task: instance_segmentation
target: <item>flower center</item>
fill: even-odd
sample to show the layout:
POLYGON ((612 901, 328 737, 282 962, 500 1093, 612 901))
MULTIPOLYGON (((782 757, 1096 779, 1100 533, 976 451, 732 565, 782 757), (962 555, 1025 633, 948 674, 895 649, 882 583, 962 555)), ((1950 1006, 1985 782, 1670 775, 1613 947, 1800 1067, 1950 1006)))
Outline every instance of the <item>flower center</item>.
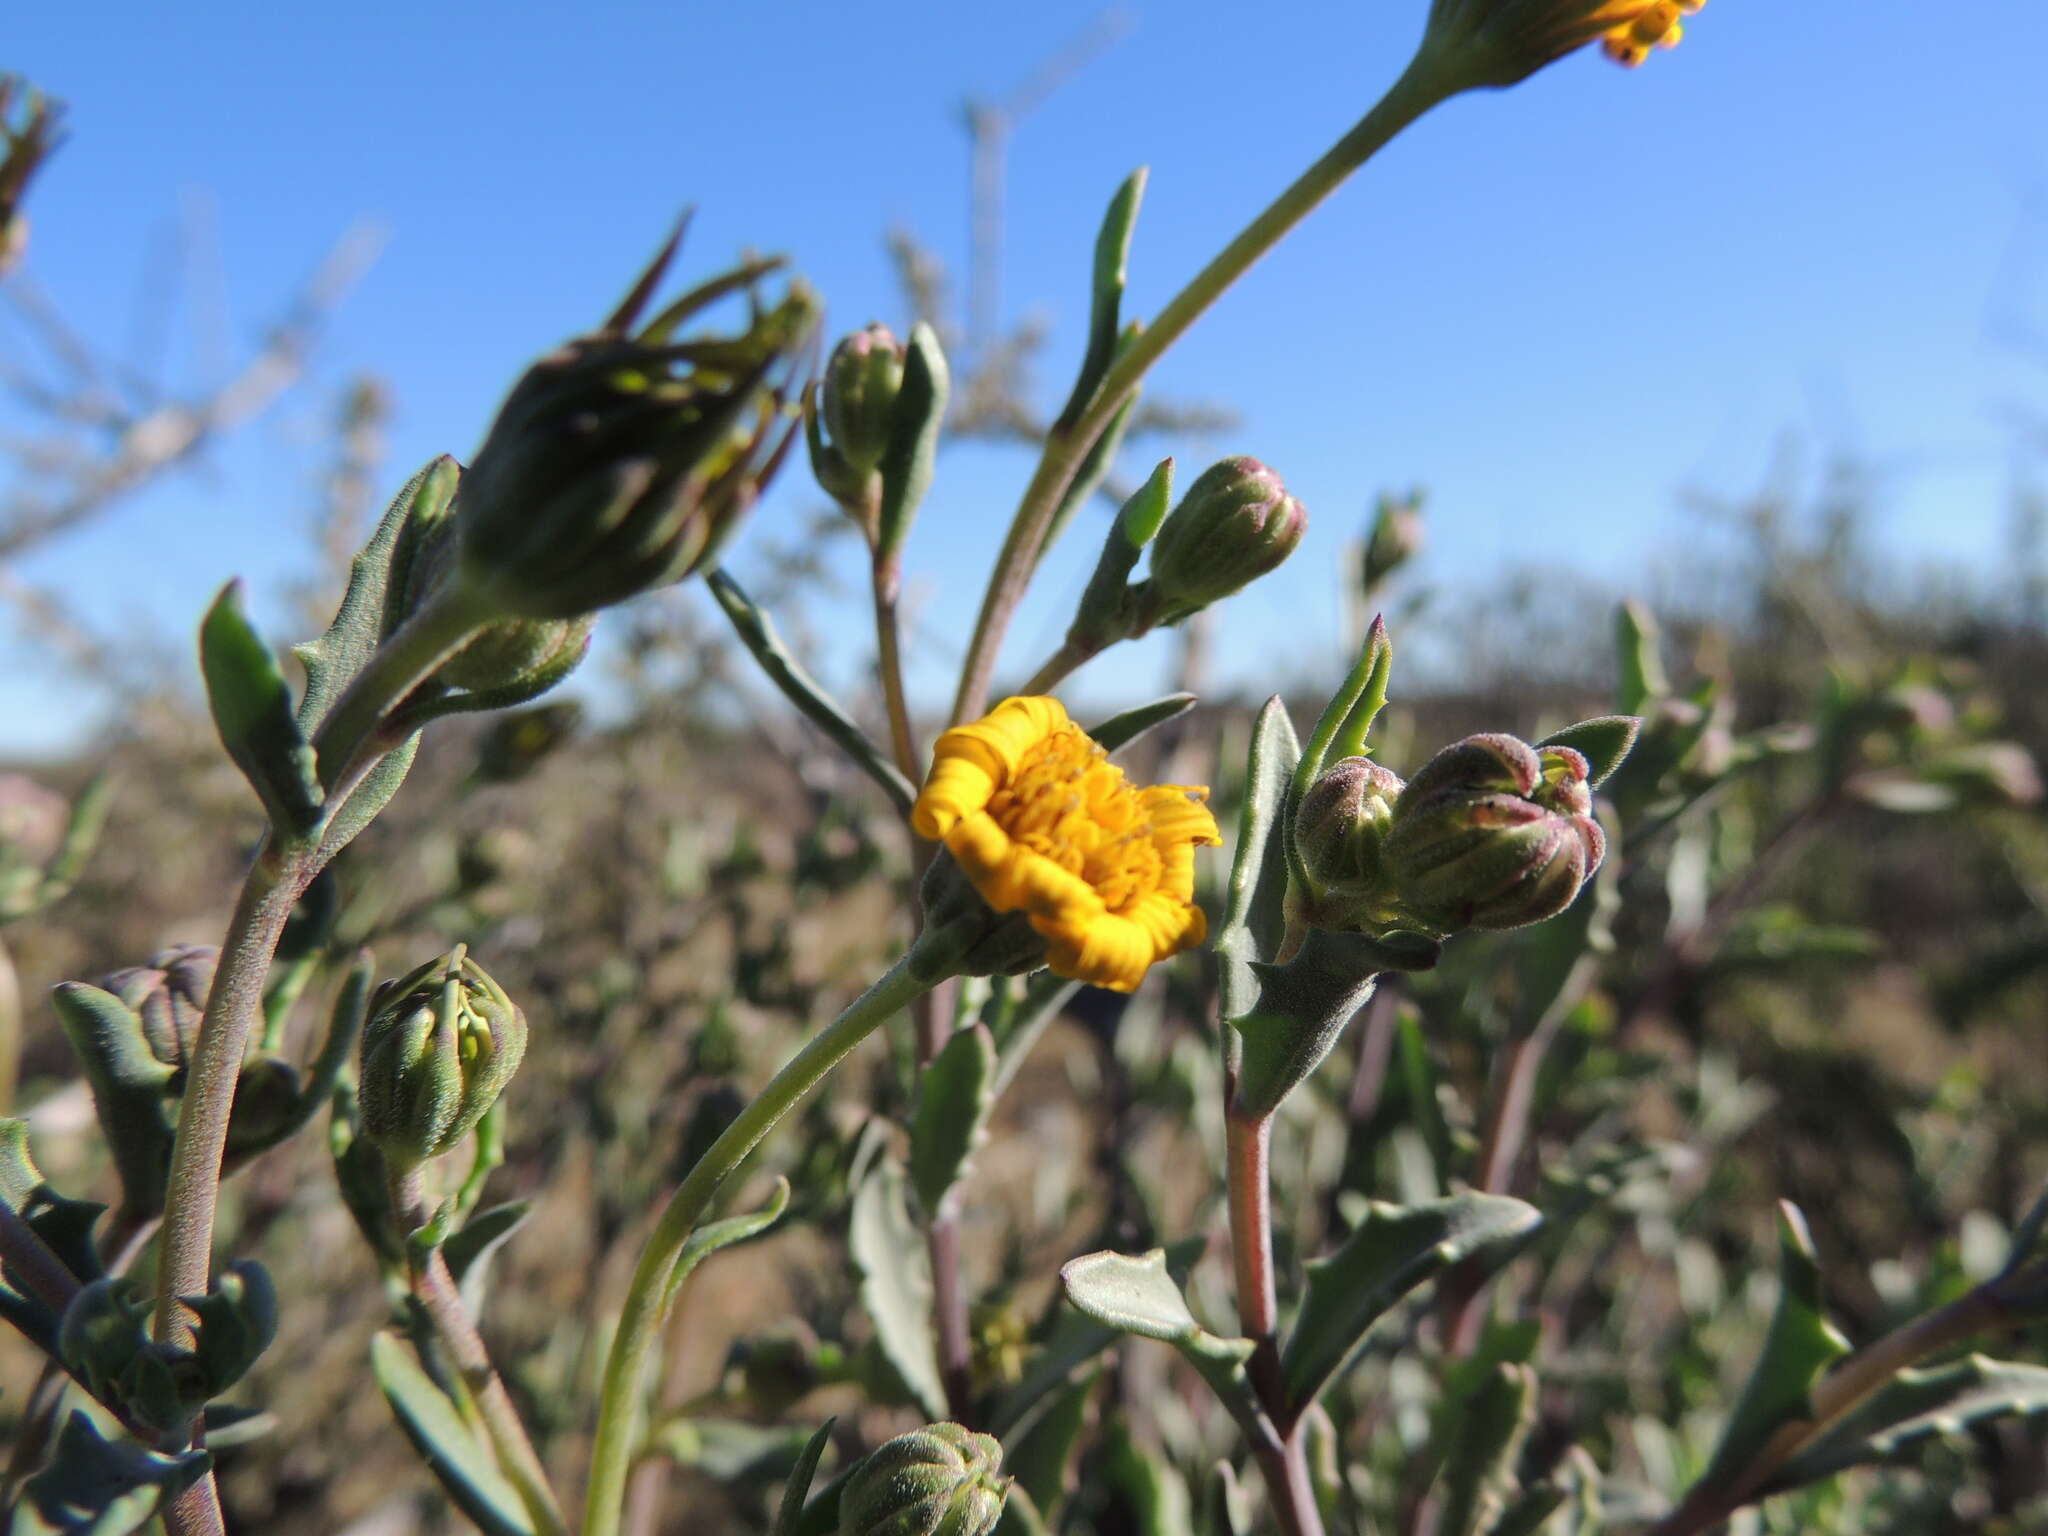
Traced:
POLYGON ((1121 769, 1110 763, 1101 747, 1081 730, 1067 726, 1026 750, 1008 780, 990 799, 988 813, 1015 842, 1050 859, 1094 888, 1110 912, 1122 914, 1157 889, 1162 867, 1151 818, 1121 769))

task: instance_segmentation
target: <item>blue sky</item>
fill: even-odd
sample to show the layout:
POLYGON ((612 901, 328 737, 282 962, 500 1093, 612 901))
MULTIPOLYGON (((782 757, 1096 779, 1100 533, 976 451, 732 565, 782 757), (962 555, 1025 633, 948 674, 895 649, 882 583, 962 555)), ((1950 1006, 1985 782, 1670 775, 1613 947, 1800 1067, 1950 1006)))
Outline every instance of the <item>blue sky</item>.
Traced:
MULTIPOLYGON (((1246 280, 1153 375, 1158 394, 1231 403, 1242 422, 1227 438, 1174 445, 1187 471, 1230 451, 1265 457, 1311 509, 1311 537, 1288 570, 1237 601, 1222 631, 1230 679, 1253 684, 1333 664, 1341 630, 1333 563, 1378 489, 1421 483, 1431 491, 1430 578, 1451 585, 1537 558, 1642 587, 1679 580, 1702 536, 1681 494, 1753 489, 1787 439, 1863 454, 1879 469, 1881 532, 1915 558, 1995 562, 2016 464, 2012 411, 2048 408, 2048 369, 2011 343, 2021 324, 2048 329, 2048 116, 2039 81, 2048 21, 2033 0, 1941 11, 1914 0, 1713 0, 1680 48, 1631 74, 1582 56, 1508 93, 1455 100, 1412 128, 1246 280)), ((598 316, 684 203, 697 205, 687 264, 702 272, 748 246, 787 252, 827 298, 835 331, 902 315, 881 245, 891 224, 908 225, 957 265, 966 251, 964 95, 1001 95, 1103 11, 1094 0, 1019 5, 595 3, 547 10, 484 4, 15 7, 0 57, 70 103, 71 140, 35 190, 31 273, 77 324, 118 353, 131 333, 138 278, 181 210, 210 206, 227 334, 245 339, 353 219, 374 219, 388 240, 287 405, 204 464, 24 560, 19 576, 70 590, 83 614, 138 643, 185 644, 210 593, 231 573, 250 578, 260 613, 283 625, 287 584, 311 564, 306 521, 336 390, 371 369, 396 393, 390 484, 435 451, 468 454, 523 361, 598 316)), ((1244 6, 1136 0, 1127 30, 1017 126, 1010 149, 1003 309, 1051 327, 1041 394, 1062 396, 1080 340, 1089 245, 1105 198, 1135 164, 1153 171, 1131 266, 1131 312, 1153 310, 1250 214, 1369 105, 1413 47, 1424 0, 1244 6)), ((1021 453, 973 449, 947 457, 909 553, 928 646, 915 682, 936 700, 1028 464, 1021 453)), ((45 650, 7 644, 0 750, 63 740, 82 703, 45 650)), ((1094 522, 1081 521, 1018 623, 1007 671, 1015 677, 1056 640, 1092 556, 1094 522)), ((1156 681, 1158 645, 1102 666, 1093 689, 1126 694, 1156 681)), ((203 384, 218 346, 185 327, 172 337, 170 380, 203 384)), ((758 516, 767 531, 792 531, 818 502, 795 473, 758 516)))

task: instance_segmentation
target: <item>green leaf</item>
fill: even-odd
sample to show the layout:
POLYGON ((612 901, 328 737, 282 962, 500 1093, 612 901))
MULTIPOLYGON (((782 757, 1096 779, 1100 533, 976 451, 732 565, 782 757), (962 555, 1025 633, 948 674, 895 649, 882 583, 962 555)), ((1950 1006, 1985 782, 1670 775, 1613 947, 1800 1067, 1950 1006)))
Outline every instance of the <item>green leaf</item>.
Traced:
POLYGON ((933 1421, 945 1419, 947 1407, 931 1326, 933 1294, 928 1252, 923 1233, 910 1215, 905 1171, 892 1159, 883 1158, 876 1165, 854 1194, 848 1237, 849 1252, 861 1276, 860 1297, 874 1323, 878 1345, 919 1405, 933 1421))
POLYGON ((420 738, 415 734, 394 747, 375 762, 341 806, 331 811, 322 833, 316 863, 327 864, 373 821, 401 786, 417 753, 420 738))
POLYGON ((1535 1416, 1536 1384, 1534 1372, 1526 1365, 1504 1364, 1492 1371, 1476 1393, 1459 1405, 1456 1419, 1448 1425, 1448 1451, 1439 1481, 1442 1491, 1435 1536, 1474 1536, 1491 1529, 1515 1486, 1515 1465, 1535 1416))
POLYGON ((1442 944, 1418 934, 1395 933, 1378 936, 1310 928, 1297 952, 1285 965, 1252 962, 1259 993, 1249 1011, 1228 1021, 1239 1042, 1239 1064, 1233 1112, 1255 1118, 1271 1114, 1331 1053, 1347 1025, 1369 998, 1380 972, 1433 969, 1442 944))
POLYGON ((107 1440, 83 1411, 73 1410, 61 1428, 48 1466, 26 1483, 8 1525, 9 1536, 119 1536, 142 1529, 166 1503, 199 1479, 212 1465, 211 1455, 203 1449, 168 1455, 150 1450, 127 1439, 107 1440))
POLYGON ((682 1417, 665 1421, 649 1436, 648 1449, 668 1457, 678 1465, 690 1467, 721 1484, 783 1482, 798 1469, 812 1444, 820 1444, 819 1434, 808 1434, 797 1426, 763 1425, 737 1420, 682 1417))
POLYGON ((200 635, 201 664, 213 717, 225 749, 258 794, 274 827, 284 836, 302 836, 316 824, 324 798, 311 745, 299 727, 290 690, 274 656, 243 614, 241 582, 227 584, 204 618, 200 635))
POLYGON ((663 1309, 672 1304, 677 1293, 694 1268, 713 1253, 749 1240, 766 1232, 781 1218, 789 1204, 791 1189, 788 1179, 778 1175, 768 1201, 758 1210, 707 1224, 692 1232, 681 1249, 664 1289, 663 1309))
POLYGON ((143 1220, 162 1212, 175 1124, 174 1102, 167 1091, 177 1069, 157 1060, 150 1050, 139 1016, 114 994, 86 983, 64 982, 52 989, 51 1003, 92 1090, 96 1114, 121 1186, 124 1209, 143 1220))
POLYGON ((460 1286, 471 1271, 484 1262, 525 1222, 532 1209, 532 1201, 521 1200, 500 1204, 479 1212, 442 1244, 442 1255, 451 1275, 460 1286))
POLYGON ((1451 1135, 1437 1091, 1437 1073, 1422 1027, 1421 1014, 1412 1006, 1404 1006, 1396 1019, 1396 1062, 1402 1083, 1408 1119, 1428 1149, 1439 1192, 1444 1187, 1452 1162, 1451 1135))
POLYGON ((1106 536, 1094 569, 1080 599, 1068 635, 1068 643, 1091 655, 1131 635, 1135 623, 1129 576, 1163 522, 1170 506, 1174 461, 1168 458, 1161 460, 1143 484, 1123 503, 1106 536))
POLYGON ((50 1185, 29 1154, 28 1121, 18 1118, 0 1118, 0 1199, 12 1207, 75 1277, 87 1281, 103 1274, 93 1235, 94 1226, 107 1208, 101 1203, 67 1198, 50 1185))
POLYGON ((1250 1339, 1218 1337, 1202 1328, 1190 1312, 1181 1289, 1169 1272, 1167 1251, 1157 1247, 1139 1258, 1103 1251, 1068 1261, 1059 1274, 1067 1300, 1083 1313, 1111 1329, 1171 1343, 1189 1360, 1240 1422, 1257 1419, 1258 1411, 1244 1367, 1255 1346, 1250 1339))
POLYGON ((1383 619, 1375 618, 1357 661, 1319 717, 1294 773, 1294 797, 1296 801, 1330 762, 1364 752, 1371 727, 1386 701, 1393 651, 1383 619))
POLYGON ((1088 1404, 1100 1380, 1099 1370, 1081 1376, 1050 1396, 1037 1413, 1006 1441, 1004 1469, 1029 1496, 1035 1509, 1048 1519, 1055 1518, 1068 1492, 1074 1450, 1086 1421, 1088 1404))
POLYGON ((805 1444, 789 1474, 774 1522, 767 1536, 795 1536, 808 1494, 822 1456, 829 1444, 836 1418, 828 1418, 805 1444))
POLYGON ((1127 263, 1137 217, 1149 171, 1142 166, 1129 175, 1114 194, 1099 229, 1093 259, 1089 339, 1074 389, 1055 424, 1055 431, 1066 431, 1076 424, 1093 399, 1116 354, 1121 326, 1121 302, 1127 281, 1127 263))
POLYGON ((949 369, 936 333, 930 325, 921 321, 914 326, 906 348, 903 378, 891 414, 890 438, 879 466, 882 485, 878 522, 877 559, 893 560, 899 553, 917 509, 930 489, 950 388, 949 369))
POLYGON ((1086 732, 1107 752, 1115 752, 1137 740, 1154 729, 1186 713, 1197 701, 1195 695, 1187 693, 1171 694, 1112 716, 1086 732))
POLYGON ((1764 1444, 1784 1426, 1811 1418, 1810 1389, 1830 1364, 1849 1352, 1850 1345, 1824 1314, 1820 1268, 1803 1215, 1791 1202, 1780 1202, 1781 1288, 1779 1302, 1755 1367, 1723 1430, 1721 1441, 1702 1481, 1718 1486, 1740 1476, 1764 1444))
POLYGON ((882 788, 899 811, 907 813, 916 797, 916 790, 844 710, 833 701, 787 649, 768 616, 721 567, 709 573, 706 583, 745 647, 790 702, 854 760, 882 788))
POLYGON ((1642 727, 1641 718, 1629 715, 1611 715, 1588 719, 1551 734, 1535 745, 1539 747, 1566 747, 1577 751, 1586 758, 1589 769, 1589 782, 1597 788, 1622 764, 1635 744, 1642 727))
POLYGON ((1785 1463, 1769 1480, 1768 1490, 1777 1492, 1833 1475, 1850 1467, 1896 1459, 1929 1439, 1962 1436, 1969 1427, 1986 1420, 2008 1416, 2031 1418, 2048 1412, 2048 1367, 2001 1361, 1974 1354, 1950 1364, 1923 1370, 1904 1369, 1855 1410, 1785 1463))
POLYGON ((1359 1223, 1334 1254, 1308 1263, 1304 1296, 1282 1360, 1289 1402, 1298 1413, 1314 1402, 1354 1355, 1374 1322, 1412 1290, 1459 1261, 1494 1250, 1534 1230, 1543 1220, 1537 1209, 1521 1201, 1503 1196, 1471 1193, 1408 1208, 1369 1201, 1359 1223))
POLYGON ((987 1121, 994 1106, 993 1082, 998 1062, 992 1036, 985 1026, 978 1024, 956 1032, 918 1077, 916 1110, 911 1124, 909 1168, 912 1184, 927 1216, 937 1212, 950 1189, 965 1173, 973 1155, 986 1136, 987 1121))
MULTIPOLYGON (((1138 392, 1133 390, 1088 449, 1056 507, 1033 563, 1033 568, 1058 539, 1076 511, 1101 488, 1113 465, 1138 402, 1138 392)), ((1135 333, 1126 331, 1127 341, 1135 333)))
POLYGON ((1201 1536, 1250 1536, 1254 1529, 1252 1503, 1242 1487, 1230 1462, 1217 1461, 1205 1481, 1197 1528, 1201 1536))
POLYGON ((532 1523, 514 1488, 501 1473, 489 1449, 471 1433, 452 1402, 422 1370, 395 1334, 378 1333, 370 1342, 373 1373, 402 1428, 457 1508, 489 1536, 535 1536, 532 1523))
POLYGON ((432 523, 447 513, 461 474, 456 462, 443 454, 414 474, 389 504, 369 542, 351 561, 350 578, 332 623, 317 640, 293 648, 305 671, 306 684, 298 715, 299 726, 310 738, 344 689, 362 669, 401 616, 390 611, 395 591, 404 585, 404 564, 418 540, 404 537, 416 519, 432 523))
POLYGON ((1138 1536, 1186 1536, 1193 1528, 1194 1512, 1186 1483, 1161 1457, 1136 1443, 1125 1423, 1118 1422, 1106 1437, 1108 1446, 1102 1458, 1102 1481, 1122 1494, 1132 1516, 1128 1529, 1138 1536))
POLYGON ((1267 701, 1257 718, 1248 755, 1246 778, 1224 916, 1214 947, 1221 963, 1221 1009, 1224 1019, 1240 1018, 1252 1009, 1258 994, 1258 980, 1252 964, 1273 958, 1285 929, 1285 899, 1289 881, 1286 818, 1290 780, 1300 759, 1300 748, 1282 700, 1277 695, 1267 701))
POLYGON ((1660 656, 1660 629, 1653 615, 1646 606, 1631 599, 1616 609, 1616 635, 1618 670, 1616 701, 1620 713, 1639 716, 1650 702, 1667 697, 1671 691, 1660 656))
POLYGON ((198 1401, 195 1406, 226 1391, 245 1374, 275 1337, 278 1318, 277 1293, 266 1269, 258 1261, 245 1259, 231 1262, 207 1294, 182 1298, 194 1319, 194 1363, 198 1369, 198 1401))

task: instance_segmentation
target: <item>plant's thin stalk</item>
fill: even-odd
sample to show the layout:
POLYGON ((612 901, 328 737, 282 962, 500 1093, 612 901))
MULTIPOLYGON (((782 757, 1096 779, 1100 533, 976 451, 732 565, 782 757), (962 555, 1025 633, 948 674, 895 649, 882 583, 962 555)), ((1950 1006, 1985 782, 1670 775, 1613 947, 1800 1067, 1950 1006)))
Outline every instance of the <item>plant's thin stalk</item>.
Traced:
POLYGON ((927 1242, 933 1282, 933 1319, 937 1359, 949 1417, 973 1429, 972 1352, 968 1302, 964 1277, 956 1191, 948 1195, 929 1219, 927 1242))
POLYGON ((635 1268, 606 1360, 587 1491, 584 1536, 618 1536, 626 1482, 632 1459, 641 1375, 658 1331, 663 1295, 678 1256, 723 1184, 776 1124, 866 1037, 934 985, 938 977, 928 957, 913 949, 792 1058, 714 1142, 671 1196, 635 1268))
POLYGON ((900 563, 894 555, 876 555, 872 569, 873 599, 877 631, 878 670, 889 721, 891 748, 897 767, 913 785, 922 779, 910 717, 902 668, 900 628, 898 612, 901 583, 900 563))
POLYGON ((1095 649, 1078 644, 1069 638, 1059 647, 1018 691, 1021 695, 1032 696, 1048 694, 1059 684, 1098 653, 1095 649))
POLYGON ((1322 1536, 1323 1528, 1308 1472, 1304 1438, 1289 1407, 1278 1347, 1277 1295, 1272 1248, 1270 1176, 1271 1116, 1248 1117, 1226 1111, 1227 1192, 1240 1329, 1256 1346, 1246 1369, 1275 1435, 1271 1441, 1255 1437, 1252 1442, 1284 1533, 1288 1536, 1322 1536))
POLYGON ((1951 1303, 1917 1317, 1850 1356, 1815 1384, 1810 1395, 1813 1416, 1780 1428, 1733 1483, 1719 1490, 1696 1484, 1676 1510, 1651 1529, 1647 1536, 1700 1536, 1756 1498, 1774 1473, 1908 1367, 1927 1357, 1997 1327, 2010 1326, 2015 1320, 1987 1286, 1979 1286, 1951 1303))
POLYGON ((956 723, 982 712, 1003 636, 1036 566, 1048 529, 1091 446, 1139 385, 1147 371, 1235 281, 1398 132, 1463 85, 1420 54, 1377 104, 1236 236, 1158 314, 1111 365, 1087 409, 1069 431, 1052 431, 998 556, 965 661, 952 715, 956 723))
POLYGON ((225 1521, 213 1475, 209 1470, 162 1511, 164 1525, 170 1536, 225 1536, 225 1521))
MULTIPOLYGON (((452 1366, 470 1392, 499 1463, 541 1536, 568 1536, 568 1523, 520 1416, 494 1366, 439 1247, 433 1248, 424 1266, 408 1263, 412 1294, 452 1366)), ((411 1229, 425 1224, 429 1215, 421 1174, 416 1170, 391 1178, 393 1205, 401 1222, 411 1229)))

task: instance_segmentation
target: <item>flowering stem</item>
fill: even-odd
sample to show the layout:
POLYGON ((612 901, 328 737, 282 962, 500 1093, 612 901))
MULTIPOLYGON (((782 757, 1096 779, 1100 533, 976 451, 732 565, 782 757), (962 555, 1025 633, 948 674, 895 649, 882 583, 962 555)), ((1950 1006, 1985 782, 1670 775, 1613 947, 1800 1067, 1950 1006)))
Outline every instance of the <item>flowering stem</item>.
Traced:
POLYGON ((877 666, 888 715, 892 750, 898 770, 913 784, 921 779, 901 663, 901 646, 898 607, 901 583, 900 564, 895 556, 877 554, 873 566, 873 594, 877 631, 877 666))
POLYGON ((1270 1190, 1271 1115, 1244 1116, 1231 1109, 1226 1112, 1227 1191, 1240 1328, 1256 1346, 1246 1368, 1276 1437, 1271 1443, 1255 1437, 1251 1445, 1260 1463, 1275 1510, 1286 1536, 1322 1536, 1323 1526, 1308 1474, 1305 1442, 1288 1404, 1278 1345, 1277 1296, 1273 1259, 1270 1190))
POLYGON ((1098 653, 1095 649, 1078 644, 1070 638, 1062 644, 1017 692, 1026 696, 1048 694, 1062 681, 1098 653))
POLYGON ((637 1426, 641 1376, 658 1331, 668 1279, 684 1246, 710 1206, 718 1190, 776 1124, 863 1040, 944 977, 950 968, 917 946, 792 1058, 714 1142, 673 1193, 634 1270, 606 1361, 586 1499, 584 1536, 618 1536, 637 1426))
MULTIPOLYGON (((513 1485, 540 1536, 566 1536, 568 1525, 540 1460, 468 1310, 440 1249, 435 1247, 422 1266, 416 1260, 408 1265, 412 1294, 443 1351, 474 1400, 500 1466, 513 1485)), ((422 1180, 417 1169, 391 1176, 393 1210, 408 1230, 425 1224, 430 1217, 422 1180)))
POLYGON ((978 715, 984 707, 1002 639, 1034 571, 1053 520, 1089 450, 1122 406, 1133 396, 1148 370, 1239 277, 1402 129, 1463 84, 1419 56, 1372 109, 1254 219, 1160 311, 1109 368, 1088 407, 1068 430, 1052 429, 996 561, 963 669, 952 715, 956 722, 978 715))

